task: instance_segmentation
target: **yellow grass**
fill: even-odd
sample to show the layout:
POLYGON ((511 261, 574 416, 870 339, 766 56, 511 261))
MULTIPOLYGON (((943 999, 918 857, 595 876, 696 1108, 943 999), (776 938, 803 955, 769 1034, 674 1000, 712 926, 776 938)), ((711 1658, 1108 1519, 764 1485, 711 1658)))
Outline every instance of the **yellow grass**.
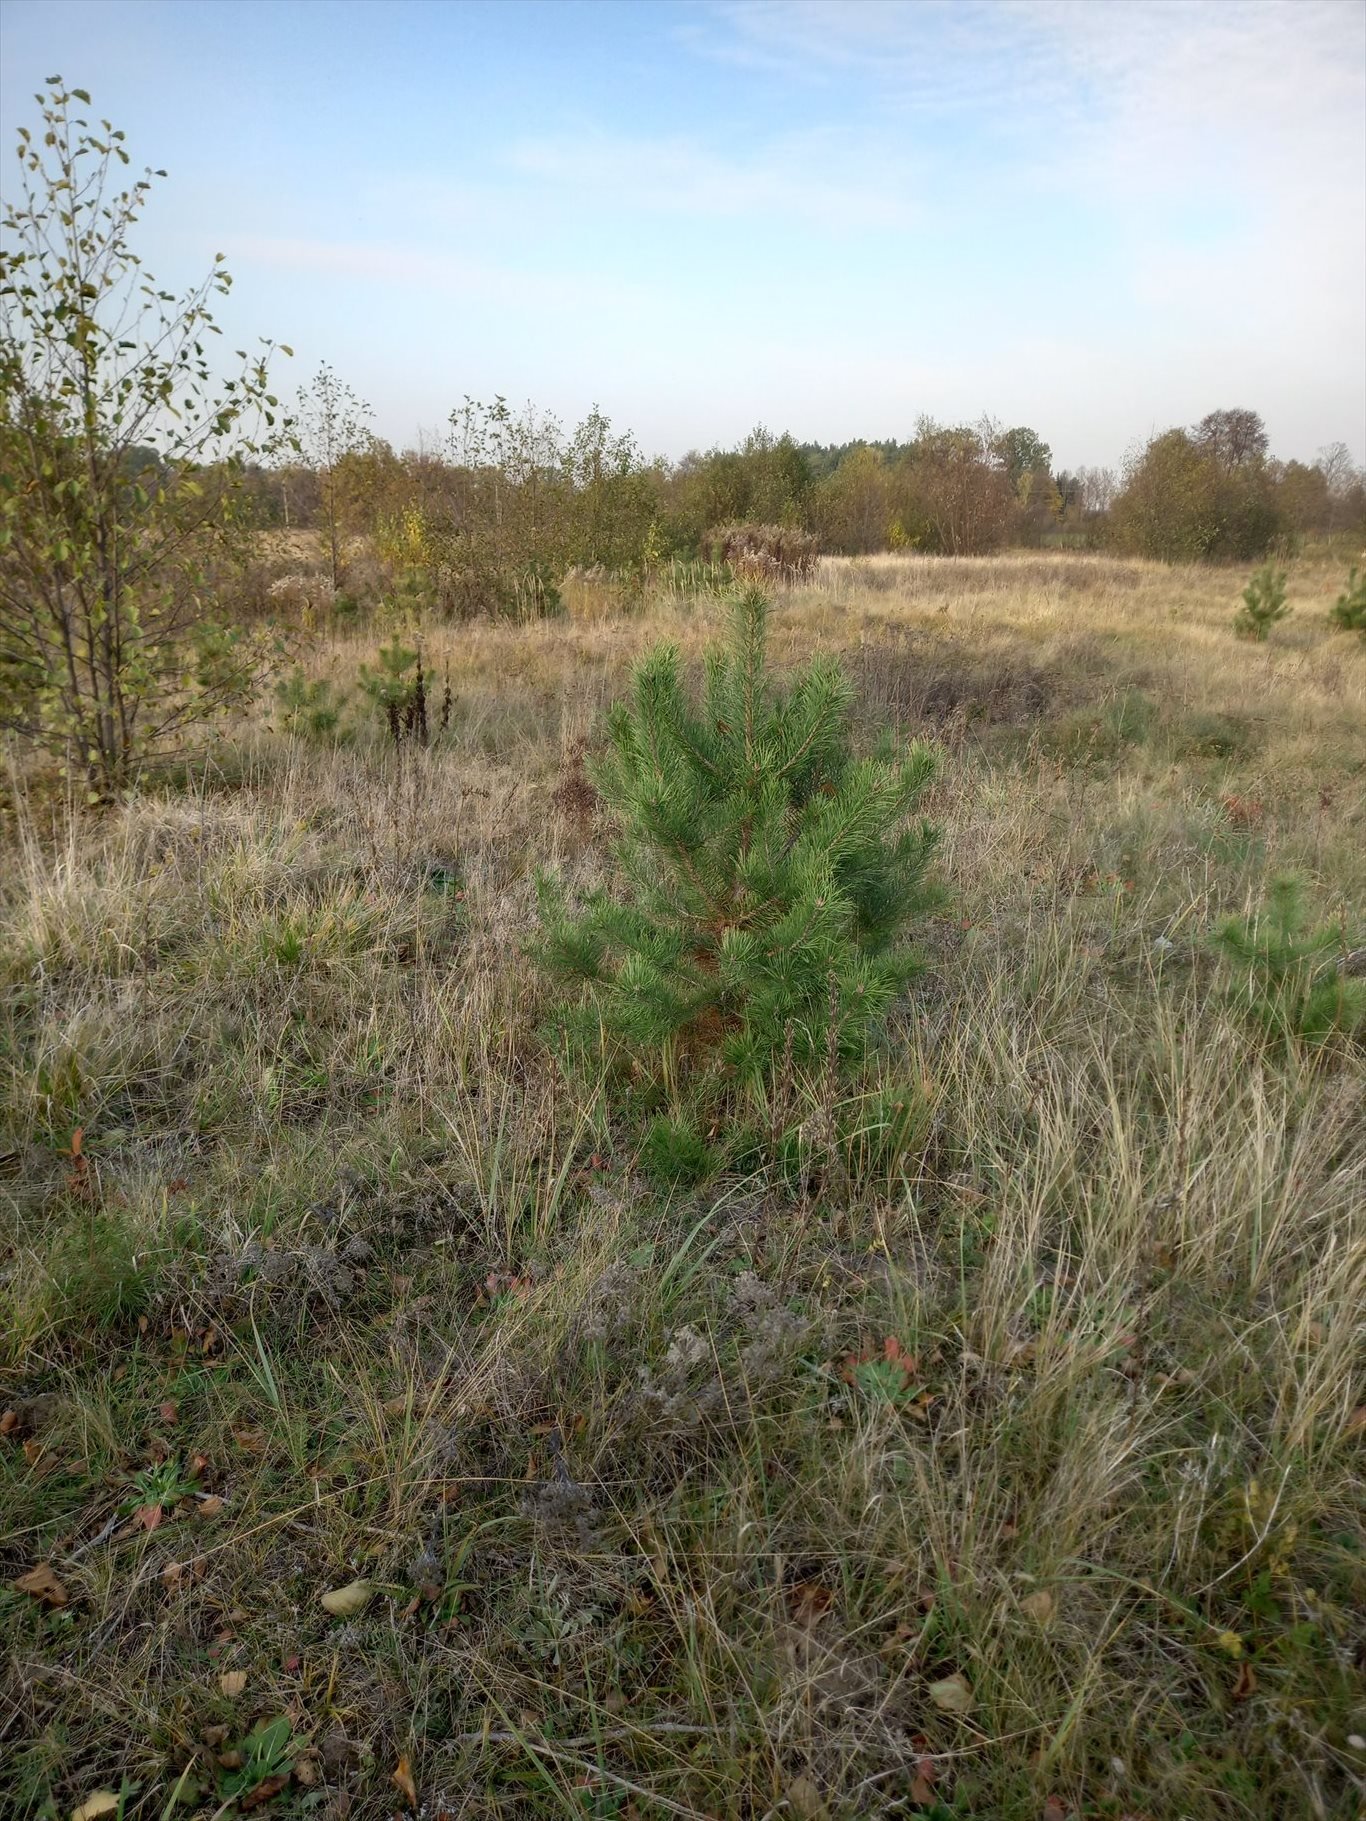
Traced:
MULTIPOLYGON (((1358 942, 1366 880, 1366 653, 1325 621, 1342 576, 1326 564, 1291 569, 1292 617, 1260 648, 1231 636, 1241 575, 1027 552, 988 560, 837 559, 775 606, 775 661, 840 651, 859 685, 862 719, 939 739, 947 909, 920 934, 929 967, 893 1023, 891 1060, 933 1108, 925 1143, 896 1184, 831 1186, 808 1205, 763 1178, 662 1198, 635 1175, 632 1133, 551 1071, 536 1034, 548 995, 524 955, 541 866, 580 885, 612 878, 606 836, 560 787, 639 653, 664 635, 700 655, 725 603, 657 598, 620 614, 583 586, 559 622, 419 628, 428 677, 451 676, 454 727, 427 751, 391 752, 377 721, 337 743, 290 741, 259 718, 205 779, 94 820, 23 804, 3 873, 0 1214, 6 1579, 49 1561, 70 1598, 58 1611, 8 1591, 0 1810, 34 1817, 130 1782, 129 1815, 223 1814, 233 1754, 258 1720, 287 1716, 295 1768, 277 1812, 389 1816, 405 1759, 427 1816, 900 1816, 1029 1821, 1045 1812, 1157 1820, 1356 1815, 1363 1791, 1362 1349, 1366 1286, 1366 1076, 1359 1051, 1270 1044, 1231 1009, 1209 934, 1285 869, 1305 877, 1317 916, 1358 942), (188 1476, 153 1530, 126 1516, 166 1464, 188 1476), (356 1619, 330 1619, 318 1596, 361 1576, 377 1591, 356 1619), (916 1361, 914 1386, 867 1370, 893 1336, 916 1361), (965 1713, 940 1704, 953 1677, 972 1691, 965 1713)), ((304 662, 345 687, 390 627, 313 640, 304 662)))

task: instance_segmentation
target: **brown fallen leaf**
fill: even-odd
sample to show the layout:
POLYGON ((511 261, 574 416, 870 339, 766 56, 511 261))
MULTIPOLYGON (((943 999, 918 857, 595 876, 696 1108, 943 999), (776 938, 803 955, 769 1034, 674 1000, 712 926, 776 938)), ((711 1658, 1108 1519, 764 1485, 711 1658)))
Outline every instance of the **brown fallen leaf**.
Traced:
POLYGON ((175 1400, 166 1400, 160 1404, 158 1408, 161 1419, 169 1425, 177 1424, 179 1419, 178 1405, 175 1400))
POLYGON ((158 1503, 139 1506, 133 1513, 134 1524, 150 1532, 159 1527, 163 1520, 164 1514, 163 1507, 158 1503))
POLYGON ((358 1579, 342 1587, 321 1594, 321 1603, 324 1609, 334 1617, 347 1618, 356 1616, 368 1605, 375 1591, 372 1585, 364 1579, 358 1579))
POLYGON ((416 1808, 418 1801, 417 1788, 412 1774, 408 1757, 402 1754, 391 1776, 391 1782, 399 1789, 406 1799, 410 1807, 416 1808))
POLYGON ((102 1790, 93 1793, 82 1801, 72 1812, 71 1821, 98 1821, 99 1817, 116 1813, 120 1804, 120 1797, 112 1791, 102 1790))
POLYGON ((1237 1702, 1248 1699, 1257 1689, 1257 1679, 1255 1671, 1250 1661, 1244 1659, 1241 1663, 1232 1691, 1232 1699, 1237 1702))
POLYGON ((1056 1598, 1048 1589, 1039 1589, 1021 1599, 1020 1606, 1024 1613, 1041 1625, 1045 1625, 1054 1617, 1056 1610, 1056 1598))
POLYGON ((800 1775, 787 1784, 785 1792, 789 1810, 802 1821, 826 1821, 829 1812, 816 1784, 808 1776, 800 1775))
POLYGON ((1069 1811, 1060 1798, 1055 1795, 1051 1795, 1046 1799, 1041 1816, 1041 1821, 1065 1821, 1069 1811))
POLYGON ((7 1408, 0 1415, 0 1437, 7 1437, 19 1427, 20 1420, 17 1412, 12 1408, 7 1408))
POLYGON ((970 1685, 961 1673, 956 1673, 951 1676, 931 1683, 928 1690, 931 1701, 940 1711, 965 1715, 973 1707, 973 1693, 970 1685))
POLYGON ((937 1779, 937 1767, 933 1758, 927 1755, 922 1755, 917 1760, 909 1794, 911 1802, 918 1806, 927 1807, 934 1803, 935 1799, 934 1785, 937 1779))
POLYGON ((217 1495, 209 1495, 195 1501, 195 1510, 200 1517, 209 1518, 218 1516, 224 1508, 224 1499, 217 1495))
POLYGON ((811 1626, 832 1609, 835 1597, 832 1589, 820 1582, 801 1581, 788 1589, 788 1602, 791 1615, 798 1623, 811 1626))
POLYGON ((245 1812, 264 1804, 286 1787, 290 1780, 291 1772, 284 1772, 266 1778, 254 1786, 250 1792, 237 1798, 239 1808, 245 1812))
POLYGON ((248 1679, 247 1672, 239 1670, 224 1671, 219 1679, 221 1694, 230 1699, 236 1699, 245 1689, 248 1679))
POLYGON ((49 1563, 41 1563, 16 1579, 12 1584, 15 1590, 28 1595, 47 1605, 55 1607, 63 1607, 68 1604, 69 1594, 49 1563))

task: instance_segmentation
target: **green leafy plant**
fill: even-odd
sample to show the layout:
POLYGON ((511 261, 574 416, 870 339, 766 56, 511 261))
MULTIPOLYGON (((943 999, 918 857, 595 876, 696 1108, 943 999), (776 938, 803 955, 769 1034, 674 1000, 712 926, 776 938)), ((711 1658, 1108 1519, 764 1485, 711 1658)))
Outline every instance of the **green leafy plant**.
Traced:
POLYGON ((1357 567, 1353 566, 1350 571, 1346 587, 1338 597, 1330 613, 1330 619, 1338 629, 1357 632, 1366 639, 1366 575, 1359 576, 1357 567))
POLYGON ((236 1768, 221 1770, 219 1778, 219 1794, 226 1801, 235 1801, 259 1791, 270 1781, 278 1779, 280 1788, 292 1772, 297 1746, 288 1716, 280 1716, 260 1723, 241 1741, 236 1750, 242 1761, 236 1768))
POLYGON ((126 181, 124 133, 74 112, 91 98, 54 80, 41 103, 41 126, 19 128, 20 195, 0 215, 7 239, 0 257, 0 723, 57 756, 99 796, 125 785, 141 764, 174 751, 187 728, 207 721, 252 690, 258 674, 252 644, 239 630, 214 626, 205 605, 207 573, 243 519, 245 460, 270 446, 278 407, 267 376, 274 343, 239 357, 235 376, 220 378, 208 349, 219 330, 208 304, 231 285, 220 256, 203 282, 179 298, 158 288, 136 252, 134 231, 159 171, 126 181))
POLYGON ((847 1355, 840 1367, 840 1378, 873 1404, 888 1404, 898 1407, 910 1407, 924 1396, 924 1387, 920 1380, 920 1367, 916 1356, 906 1350, 898 1336, 888 1334, 879 1346, 867 1346, 860 1353, 847 1355))
POLYGON ((1319 1044, 1334 1035, 1366 1037, 1366 979, 1350 975, 1337 964, 1346 957, 1345 932, 1332 926, 1311 927, 1302 882, 1291 875, 1273 880, 1264 909, 1251 917, 1226 919, 1215 935, 1216 946, 1241 974, 1230 1001, 1273 1037, 1319 1044))
POLYGON ((562 1009, 559 1024, 572 1055, 626 1064, 635 1086, 672 1111, 646 1142, 661 1165, 684 1176, 703 1166, 718 1114, 785 1073, 857 1069, 887 1011, 917 966, 896 940, 906 924, 937 900, 926 876, 938 833, 911 814, 936 769, 933 752, 922 743, 856 757, 851 736, 852 685, 836 663, 819 658, 784 691, 766 670, 767 600, 754 589, 737 599, 729 642, 709 655, 701 701, 689 696, 676 648, 660 646, 636 670, 633 699, 611 711, 608 752, 592 767, 593 781, 617 829, 621 892, 599 891, 576 910, 552 881, 541 881, 539 958, 558 981, 581 984, 581 997, 562 1009), (700 1127, 701 1147, 683 1129, 690 1118, 700 1127))
POLYGON ((173 1507, 198 1489, 194 1478, 185 1474, 177 1457, 170 1457, 164 1461, 141 1470, 134 1476, 129 1494, 119 1506, 122 1514, 156 1512, 173 1507))
POLYGON ((1243 606, 1235 617, 1234 626, 1238 636, 1256 641, 1265 641, 1272 626, 1292 612, 1286 600, 1286 574, 1267 563, 1253 575, 1242 593, 1243 606))

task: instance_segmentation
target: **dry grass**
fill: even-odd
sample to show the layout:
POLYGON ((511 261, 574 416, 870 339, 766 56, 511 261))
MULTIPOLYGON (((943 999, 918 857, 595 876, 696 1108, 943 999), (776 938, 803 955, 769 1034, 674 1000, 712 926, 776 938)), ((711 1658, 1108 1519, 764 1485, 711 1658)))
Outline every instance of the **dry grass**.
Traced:
MULTIPOLYGON (((6 1590, 0 1808, 35 1818, 127 1781, 129 1816, 230 1814, 234 1755, 258 1720, 287 1718, 294 1772, 266 1812, 385 1818, 404 1806, 402 1760, 426 1816, 814 1816, 1261 1818, 1358 1814, 1364 1783, 1361 1313, 1366 1306, 1366 1078, 1359 1053, 1271 1049, 1228 1012, 1208 932, 1286 867, 1305 874, 1321 917, 1351 923, 1366 890, 1366 657, 1325 623, 1337 570, 1292 571, 1293 618, 1256 649, 1230 635, 1241 577, 1079 557, 832 560, 778 606, 777 660, 844 651, 869 717, 936 733, 946 757, 935 800, 954 903, 923 935, 930 966, 892 1032, 895 1066, 927 1084, 928 1133, 902 1182, 845 1189, 798 1208, 763 1179, 663 1201, 635 1178, 630 1134, 552 1074, 535 1039, 543 992, 523 957, 537 866, 600 879, 608 859, 577 764, 635 655, 664 632, 698 651, 723 608, 675 599, 533 627, 474 625, 424 635, 429 674, 450 669, 458 710, 447 740, 395 757, 371 729, 319 746, 249 728, 220 775, 92 822, 33 807, 19 817, 3 880, 0 1199, 6 1581, 48 1561, 69 1596, 61 1608, 6 1590), (318 1596, 362 1576, 376 1591, 359 1615, 329 1617, 318 1596), (960 1677, 971 1708, 945 1712, 930 1690, 960 1677), (877 1365, 894 1336, 914 1366, 877 1365), (165 1495, 154 1529, 131 1513, 165 1495)), ((347 684, 376 640, 316 644, 309 667, 347 684)))

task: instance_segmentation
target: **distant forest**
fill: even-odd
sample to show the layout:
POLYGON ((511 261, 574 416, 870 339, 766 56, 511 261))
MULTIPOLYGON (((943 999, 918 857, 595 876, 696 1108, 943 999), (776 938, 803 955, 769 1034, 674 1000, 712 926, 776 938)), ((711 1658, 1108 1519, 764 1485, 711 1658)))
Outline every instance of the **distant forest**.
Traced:
POLYGON ((481 537, 491 516, 498 535, 522 543, 530 560, 620 568, 703 555, 718 528, 739 525, 787 526, 810 535, 822 551, 854 555, 897 550, 972 556, 1011 546, 1105 548, 1172 561, 1240 561, 1290 552, 1305 538, 1366 536, 1366 479, 1343 444, 1325 447, 1313 464, 1273 457, 1262 417, 1248 408, 1214 410, 1193 427, 1169 429, 1134 451, 1123 470, 1057 467, 1049 444, 1029 426, 944 425, 922 417, 909 439, 816 444, 757 428, 735 447, 691 452, 676 462, 651 461, 597 410, 571 432, 543 412, 465 401, 441 444, 400 452, 369 431, 367 407, 325 366, 301 396, 289 458, 251 467, 243 478, 258 524, 425 543, 481 537))

